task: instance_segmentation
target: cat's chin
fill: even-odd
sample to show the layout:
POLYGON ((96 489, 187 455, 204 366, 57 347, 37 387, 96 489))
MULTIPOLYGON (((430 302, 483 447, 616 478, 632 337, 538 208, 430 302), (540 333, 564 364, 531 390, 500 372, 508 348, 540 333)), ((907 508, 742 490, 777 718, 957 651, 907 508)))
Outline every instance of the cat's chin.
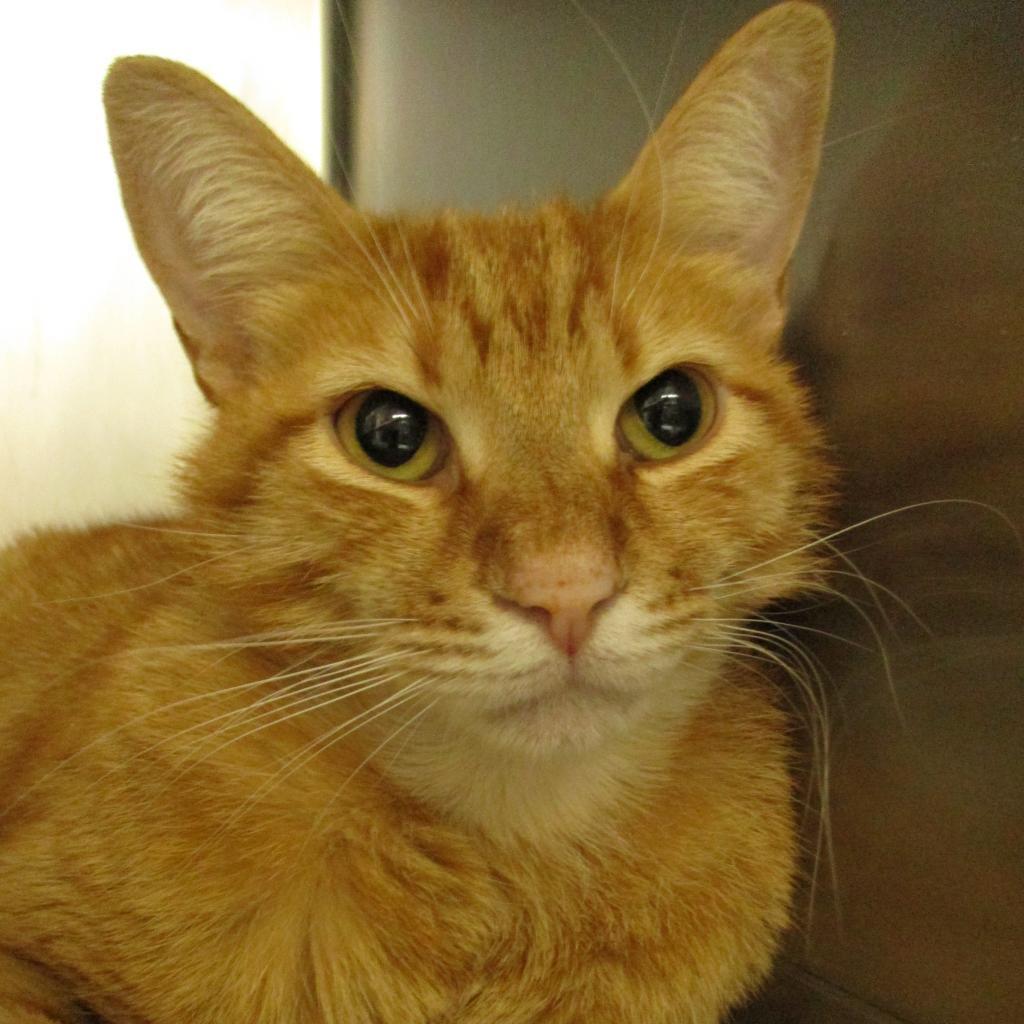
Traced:
POLYGON ((589 657, 577 665, 545 659, 530 671, 519 673, 503 682, 491 677, 487 697, 479 694, 461 702, 457 717, 488 746, 535 757, 556 756, 559 752, 576 753, 596 750, 643 728, 645 722, 682 720, 705 693, 714 667, 690 664, 684 667, 678 655, 653 660, 589 657))
POLYGON ((644 698, 640 694, 624 692, 587 683, 576 682, 571 685, 556 686, 541 694, 512 702, 487 712, 484 717, 484 728, 494 742, 502 746, 537 755, 566 751, 583 751, 597 747, 625 731, 640 717, 644 698))

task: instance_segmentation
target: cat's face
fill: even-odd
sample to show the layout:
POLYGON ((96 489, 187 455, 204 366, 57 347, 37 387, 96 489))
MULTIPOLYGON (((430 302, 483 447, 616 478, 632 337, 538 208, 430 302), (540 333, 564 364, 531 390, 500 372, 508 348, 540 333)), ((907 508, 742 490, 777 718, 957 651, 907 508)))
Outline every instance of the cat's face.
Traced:
POLYGON ((355 619, 402 619, 388 642, 409 655, 402 673, 426 680, 452 725, 500 746, 536 752, 591 746, 641 720, 648 709, 698 697, 720 657, 717 624, 800 589, 812 564, 808 552, 780 558, 805 543, 820 509, 826 474, 801 392, 778 355, 781 281, 803 214, 821 136, 830 40, 819 12, 792 4, 771 23, 770 12, 731 42, 672 114, 624 183, 589 212, 556 203, 532 213, 386 220, 358 215, 295 167, 278 143, 211 87, 166 64, 128 65, 108 89, 114 149, 139 244, 174 311, 204 387, 221 408, 213 436, 191 461, 188 492, 195 508, 250 553, 225 564, 274 621, 320 629, 355 619), (184 158, 165 149, 169 130, 195 134, 184 158), (194 173, 206 153, 208 177, 194 173), (199 105, 185 124, 181 107, 199 105))
MULTIPOLYGON (((353 619, 408 618, 393 636, 459 721, 499 742, 532 748, 590 744, 630 723, 667 689, 696 698, 707 679, 708 650, 717 629, 708 616, 735 616, 795 588, 807 563, 795 560, 763 570, 797 575, 716 586, 733 574, 800 545, 816 515, 821 470, 816 440, 799 391, 774 351, 779 322, 776 298, 762 280, 719 259, 688 259, 630 244, 615 213, 555 207, 488 220, 361 224, 364 243, 380 242, 381 278, 371 274, 353 290, 343 264, 291 308, 282 322, 297 342, 295 362, 238 406, 224 406, 216 438, 199 459, 198 474, 208 481, 219 458, 229 464, 229 482, 213 502, 224 524, 257 547, 241 573, 303 602, 303 615, 321 625, 353 619), (430 412, 438 430, 418 482, 396 479, 362 450, 348 409, 374 388, 396 392, 430 412), (699 379, 699 423, 690 439, 655 455, 627 438, 637 390, 672 368, 699 379), (572 654, 552 631, 562 577, 585 623, 572 654)), ((378 398, 378 415, 406 412, 378 398)))

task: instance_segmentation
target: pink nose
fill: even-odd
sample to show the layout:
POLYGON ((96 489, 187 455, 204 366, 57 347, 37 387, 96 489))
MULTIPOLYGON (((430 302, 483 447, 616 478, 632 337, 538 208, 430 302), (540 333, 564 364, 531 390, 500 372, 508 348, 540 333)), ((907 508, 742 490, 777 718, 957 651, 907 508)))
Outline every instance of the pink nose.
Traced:
POLYGON ((613 596, 619 588, 617 571, 609 556, 585 550, 571 550, 552 553, 521 562, 512 573, 504 595, 528 611, 536 613, 555 644, 571 657, 577 653, 591 631, 595 609, 613 596))

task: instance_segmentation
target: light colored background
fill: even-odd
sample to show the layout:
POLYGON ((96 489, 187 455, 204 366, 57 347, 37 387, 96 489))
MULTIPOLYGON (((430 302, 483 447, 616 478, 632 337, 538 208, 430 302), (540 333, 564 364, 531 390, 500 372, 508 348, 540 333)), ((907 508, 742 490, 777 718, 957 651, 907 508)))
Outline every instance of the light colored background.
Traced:
POLYGON ((169 469, 173 456, 200 426, 206 413, 162 302, 136 254, 121 207, 107 142, 100 97, 104 70, 117 55, 148 53, 180 60, 203 71, 252 108, 314 166, 321 166, 322 90, 319 2, 312 0, 98 0, 65 3, 24 3, 5 13, 0 48, 0 107, 4 142, 0 170, 0 543, 29 525, 74 524, 166 508, 170 499, 169 469))

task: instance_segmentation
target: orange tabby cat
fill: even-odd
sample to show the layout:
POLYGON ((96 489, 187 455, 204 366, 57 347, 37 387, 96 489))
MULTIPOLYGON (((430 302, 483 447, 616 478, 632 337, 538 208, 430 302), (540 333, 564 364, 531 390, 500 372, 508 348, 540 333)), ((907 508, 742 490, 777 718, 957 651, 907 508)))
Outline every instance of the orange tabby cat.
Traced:
POLYGON ((832 32, 819 8, 788 2, 757 17, 718 54, 670 114, 623 182, 587 211, 557 201, 532 212, 383 219, 354 212, 242 107, 195 72, 154 57, 116 63, 105 86, 112 145, 130 223, 218 418, 183 468, 181 518, 34 536, 2 555, 0 599, 0 1022, 79 1021, 89 1009, 114 1024, 442 1024, 661 1024, 716 1021, 764 978, 787 917, 795 861, 785 724, 760 673, 729 652, 728 625, 808 585, 814 576, 813 534, 829 478, 804 395, 778 353, 785 275, 815 175, 829 84, 832 32))

